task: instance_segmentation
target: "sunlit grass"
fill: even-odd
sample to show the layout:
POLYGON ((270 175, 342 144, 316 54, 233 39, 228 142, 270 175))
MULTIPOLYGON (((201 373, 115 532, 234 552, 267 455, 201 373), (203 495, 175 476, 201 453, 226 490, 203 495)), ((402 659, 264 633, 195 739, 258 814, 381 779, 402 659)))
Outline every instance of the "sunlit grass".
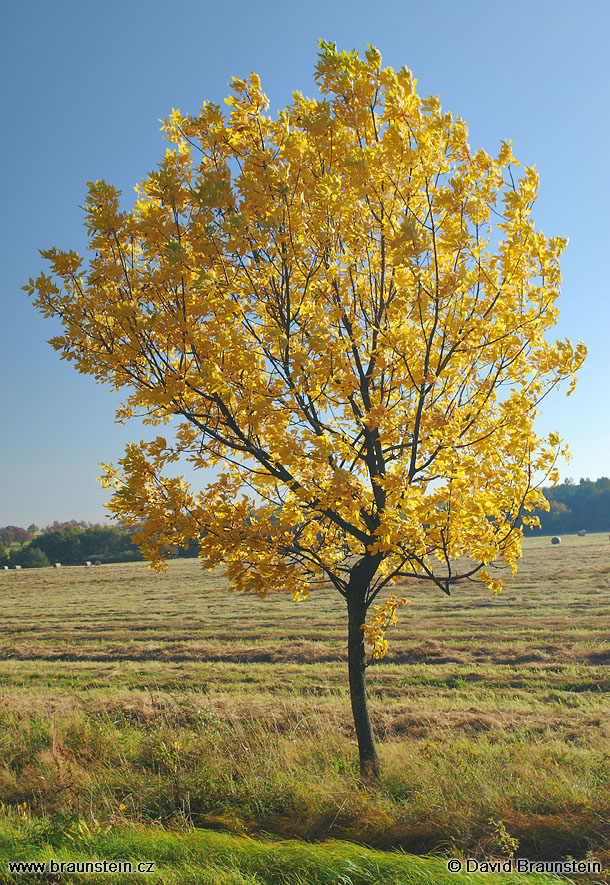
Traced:
MULTIPOLYGON (((16 881, 6 875, 6 860, 24 858, 54 863, 101 860, 130 861, 135 869, 138 863, 153 861, 155 870, 152 875, 123 874, 87 875, 86 881, 94 883, 108 882, 123 883, 143 881, 168 885, 466 885, 489 885, 489 876, 475 873, 450 873, 443 858, 417 857, 399 852, 372 851, 354 844, 332 841, 316 845, 297 842, 258 840, 199 830, 179 832, 134 826, 122 826, 111 829, 83 824, 68 826, 63 829, 24 819, 0 822, 0 882, 16 881)), ((550 885, 556 878, 542 875, 526 876, 512 873, 495 875, 492 880, 499 885, 550 885)), ((83 882, 83 877, 66 875, 61 882, 83 882)))
MULTIPOLYGON (((3 620, 0 653, 0 799, 10 817, 18 806, 40 822, 97 821, 112 833, 128 826, 213 828, 243 835, 273 834, 313 841, 336 837, 383 849, 503 855, 494 832, 499 820, 527 857, 606 856, 610 825, 610 715, 610 633, 605 588, 610 589, 610 541, 602 535, 565 539, 561 547, 551 547, 548 539, 528 539, 520 571, 497 598, 473 584, 457 589, 451 599, 414 585, 403 588, 412 601, 390 639, 390 656, 369 668, 371 707, 384 768, 378 787, 359 784, 345 661, 345 614, 340 596, 328 590, 299 605, 282 596, 265 600, 228 593, 223 575, 203 572, 194 560, 177 561, 166 574, 157 575, 140 563, 84 568, 43 569, 0 574, 3 620)), ((234 875, 261 876, 245 867, 234 875)))

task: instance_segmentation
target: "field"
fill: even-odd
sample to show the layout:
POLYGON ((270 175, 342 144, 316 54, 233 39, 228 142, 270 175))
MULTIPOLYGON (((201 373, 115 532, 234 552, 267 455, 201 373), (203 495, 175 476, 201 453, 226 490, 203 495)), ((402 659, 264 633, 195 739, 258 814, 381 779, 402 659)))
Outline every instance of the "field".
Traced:
MULTIPOLYGON (((406 583, 403 593, 411 599, 390 639, 389 657, 368 669, 372 711, 384 770, 378 787, 359 784, 347 689, 345 650, 346 616, 341 598, 329 589, 298 605, 281 596, 263 600, 231 594, 221 573, 204 573, 196 560, 176 560, 166 573, 154 574, 142 563, 0 572, 2 631, 0 638, 0 856, 36 858, 53 846, 57 856, 122 857, 130 844, 165 867, 165 874, 146 881, 244 883, 477 882, 447 872, 442 858, 410 858, 393 851, 463 857, 596 858, 610 868, 610 618, 610 541, 607 535, 592 535, 551 546, 549 538, 527 539, 519 572, 496 598, 474 583, 459 587, 449 599, 434 589, 406 583)), ((486 881, 552 881, 511 876, 486 881)), ((98 880, 122 882, 119 875, 98 880)))

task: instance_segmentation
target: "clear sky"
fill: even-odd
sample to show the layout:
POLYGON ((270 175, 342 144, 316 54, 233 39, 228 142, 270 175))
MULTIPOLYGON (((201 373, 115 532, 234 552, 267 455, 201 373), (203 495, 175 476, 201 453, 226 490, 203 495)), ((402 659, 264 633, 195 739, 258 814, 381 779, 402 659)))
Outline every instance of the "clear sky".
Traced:
POLYGON ((367 42, 378 46, 386 65, 410 67, 418 79, 420 94, 438 94, 444 108, 463 117, 469 126, 471 146, 495 153, 502 138, 512 137, 515 156, 523 163, 536 165, 542 181, 534 219, 543 232, 570 237, 563 259, 563 283, 557 336, 584 340, 591 352, 571 398, 554 395, 545 402, 539 430, 558 430, 572 450, 573 459, 562 471, 562 477, 610 475, 610 414, 608 388, 610 377, 610 308, 607 266, 610 238, 608 35, 610 31, 610 4, 605 0, 427 0, 376 0, 313 0, 299 4, 277 0, 214 2, 199 0, 88 0, 2 0, 1 57, 3 91, 1 284, 0 289, 0 525, 75 519, 102 521, 107 494, 96 481, 100 461, 117 461, 128 438, 140 439, 145 431, 114 424, 114 395, 60 360, 46 341, 58 330, 54 322, 41 318, 19 287, 45 267, 36 250, 53 245, 82 250, 85 242, 81 210, 87 181, 104 178, 122 188, 130 205, 135 183, 155 166, 165 148, 157 122, 174 108, 196 113, 204 99, 223 102, 230 77, 259 73, 274 110, 286 104, 293 89, 314 95, 313 73, 319 38, 335 41, 341 49, 366 49, 367 42))

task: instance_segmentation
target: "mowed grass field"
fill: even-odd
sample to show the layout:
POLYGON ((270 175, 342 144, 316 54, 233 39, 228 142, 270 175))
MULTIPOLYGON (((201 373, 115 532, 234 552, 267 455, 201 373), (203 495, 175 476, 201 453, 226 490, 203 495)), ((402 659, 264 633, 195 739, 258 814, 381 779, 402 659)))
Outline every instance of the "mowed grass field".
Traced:
MULTIPOLYGON (((456 588, 450 599, 434 588, 409 581, 398 590, 410 599, 389 639, 389 655, 368 669, 372 712, 384 770, 378 786, 359 784, 346 673, 346 614, 341 596, 328 589, 297 605, 288 597, 257 598, 229 593, 223 574, 205 572, 196 560, 176 560, 165 573, 155 574, 144 563, 0 572, 0 825, 2 857, 35 855, 45 844, 95 850, 117 834, 158 834, 157 843, 181 833, 184 845, 200 831, 216 830, 209 838, 262 837, 310 841, 347 840, 372 849, 466 857, 595 858, 610 866, 610 540, 607 534, 565 538, 559 547, 546 538, 527 538, 519 571, 497 598, 473 582, 456 588)), ((413 880, 405 872, 389 873, 375 855, 358 848, 362 863, 317 868, 310 853, 310 867, 238 865, 226 882, 349 882, 368 882, 444 881, 441 861, 421 861, 413 880)), ((194 871, 158 880, 208 882, 198 861, 194 871)), ((468 879, 445 874, 455 885, 468 879)), ((276 853, 285 859, 292 856, 286 847, 276 853)), ((187 863, 177 849, 175 863, 187 863)))

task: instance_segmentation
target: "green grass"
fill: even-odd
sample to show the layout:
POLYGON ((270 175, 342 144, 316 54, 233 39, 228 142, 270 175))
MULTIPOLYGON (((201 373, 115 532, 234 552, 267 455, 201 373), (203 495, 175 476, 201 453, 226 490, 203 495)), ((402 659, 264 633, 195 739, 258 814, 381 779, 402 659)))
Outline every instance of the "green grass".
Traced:
MULTIPOLYGON (((145 876, 134 873, 87 875, 87 882, 147 882, 166 885, 275 885, 462 885, 517 884, 546 885, 557 882, 556 877, 545 875, 496 874, 491 877, 482 873, 449 873, 444 858, 417 857, 399 852, 374 851, 349 843, 333 841, 315 845, 294 841, 257 840, 200 830, 181 832, 131 826, 111 829, 76 824, 62 831, 23 820, 0 828, 0 882, 14 881, 7 874, 6 859, 53 862, 130 861, 135 869, 138 863, 153 861, 155 866, 155 874, 145 876)), ((84 881, 81 875, 66 873, 60 880, 65 883, 84 881)))
POLYGON ((298 605, 282 595, 265 600, 228 593, 223 574, 203 572, 196 561, 182 559, 158 576, 141 563, 0 573, 3 627, 0 637, 0 795, 7 823, 23 812, 43 828, 95 821, 112 833, 151 832, 158 837, 178 825, 317 842, 331 837, 385 850, 398 849, 417 854, 458 852, 479 857, 507 855, 498 827, 519 842, 518 853, 531 859, 594 855, 610 865, 610 706, 608 590, 610 586, 610 542, 607 535, 590 535, 551 546, 548 538, 527 539, 520 571, 497 598, 473 584, 458 588, 450 599, 418 585, 404 585, 411 604, 401 611, 400 626, 389 634, 390 654, 368 670, 373 721, 379 737, 383 771, 378 787, 360 785, 347 686, 345 651, 346 617, 341 597, 327 590, 298 605))

